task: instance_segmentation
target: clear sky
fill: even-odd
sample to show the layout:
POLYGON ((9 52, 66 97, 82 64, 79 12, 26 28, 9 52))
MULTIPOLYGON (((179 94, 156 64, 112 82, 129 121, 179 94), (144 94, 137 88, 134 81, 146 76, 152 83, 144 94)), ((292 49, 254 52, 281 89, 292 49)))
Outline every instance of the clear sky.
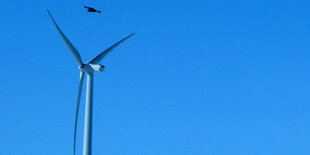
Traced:
MULTIPOLYGON (((0 155, 65 155, 72 154, 74 120, 79 74, 77 65, 54 26, 46 11, 50 10, 59 26, 80 52, 84 63, 111 45, 133 32, 137 33, 117 48, 104 59, 101 64, 106 66, 106 71, 95 74, 94 101, 93 155, 195 155, 218 154, 310 154, 310 96, 310 51, 310 1, 246 0, 242 1, 220 0, 168 0, 128 1, 70 0, 64 1, 40 0, 1 0, 0 5, 0 67, 0 151, 0 155), (102 10, 102 14, 85 12, 84 4, 102 10)), ((78 130, 78 154, 82 153, 85 94, 84 90, 78 130)))

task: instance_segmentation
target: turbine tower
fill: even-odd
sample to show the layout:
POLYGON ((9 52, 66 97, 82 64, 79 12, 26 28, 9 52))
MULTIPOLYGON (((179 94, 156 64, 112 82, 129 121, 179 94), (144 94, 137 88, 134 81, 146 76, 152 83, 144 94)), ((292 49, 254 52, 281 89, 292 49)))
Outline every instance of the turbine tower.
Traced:
POLYGON ((53 17, 49 11, 47 9, 47 11, 53 22, 57 30, 60 34, 65 43, 69 49, 71 53, 77 62, 79 66, 80 74, 80 80, 79 85, 77 102, 75 119, 74 134, 74 143, 73 154, 75 155, 76 149, 76 137, 78 117, 81 96, 84 78, 84 74, 86 71, 87 77, 86 102, 85 111, 84 134, 83 155, 91 155, 92 153, 92 127, 93 105, 93 87, 94 73, 97 72, 101 72, 104 70, 104 66, 100 65, 99 62, 109 53, 115 48, 123 42, 135 34, 133 33, 121 40, 102 52, 98 55, 86 63, 84 64, 78 51, 77 50, 64 34, 56 23, 53 17))

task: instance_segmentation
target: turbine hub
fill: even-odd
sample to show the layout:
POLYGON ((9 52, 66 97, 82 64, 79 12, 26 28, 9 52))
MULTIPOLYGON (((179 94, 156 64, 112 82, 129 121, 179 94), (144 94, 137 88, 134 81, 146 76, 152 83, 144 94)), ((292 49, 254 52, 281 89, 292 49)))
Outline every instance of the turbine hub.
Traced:
POLYGON ((81 67, 79 67, 79 69, 85 72, 103 72, 105 67, 105 66, 98 64, 83 64, 83 66, 81 67))

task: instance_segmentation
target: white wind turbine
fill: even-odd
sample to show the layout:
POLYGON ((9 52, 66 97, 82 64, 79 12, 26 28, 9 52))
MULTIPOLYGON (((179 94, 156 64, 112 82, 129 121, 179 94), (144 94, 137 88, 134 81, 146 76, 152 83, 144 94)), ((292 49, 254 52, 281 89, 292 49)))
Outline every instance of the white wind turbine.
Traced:
POLYGON ((51 18, 56 28, 60 34, 65 43, 69 49, 71 53, 77 62, 79 66, 80 74, 80 79, 79 86, 77 103, 75 119, 74 136, 74 155, 76 151, 76 137, 77 127, 79 108, 82 89, 83 85, 84 74, 86 71, 87 75, 87 81, 86 100, 85 113, 84 132, 84 136, 83 155, 91 155, 92 153, 92 124, 93 102, 93 82, 94 72, 101 72, 104 70, 104 66, 100 65, 99 62, 109 53, 120 44, 135 34, 133 33, 131 34, 110 47, 86 63, 84 64, 78 51, 77 50, 67 38, 56 23, 50 12, 47 9, 47 11, 51 18))

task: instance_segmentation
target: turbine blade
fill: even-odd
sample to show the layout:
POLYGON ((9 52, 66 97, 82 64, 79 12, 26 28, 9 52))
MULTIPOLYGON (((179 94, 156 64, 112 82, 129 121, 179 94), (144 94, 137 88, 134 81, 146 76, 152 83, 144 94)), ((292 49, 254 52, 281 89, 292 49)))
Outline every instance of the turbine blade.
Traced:
POLYGON ((87 64, 96 64, 98 63, 108 54, 115 48, 120 44, 135 34, 133 33, 131 34, 118 42, 101 53, 88 62, 87 64))
POLYGON ((74 133, 74 149, 73 147, 74 151, 73 150, 74 154, 75 155, 76 149, 76 140, 77 128, 78 118, 80 103, 81 96, 83 84, 84 78, 84 72, 82 71, 80 71, 80 80, 79 85, 78 96, 76 108, 75 120, 74 133))
POLYGON ((80 67, 84 66, 83 65, 81 57, 78 51, 77 50, 64 34, 56 23, 53 17, 49 11, 47 9, 47 11, 53 22, 56 28, 60 34, 62 38, 66 44, 70 51, 72 55, 73 55, 77 62, 80 67))

